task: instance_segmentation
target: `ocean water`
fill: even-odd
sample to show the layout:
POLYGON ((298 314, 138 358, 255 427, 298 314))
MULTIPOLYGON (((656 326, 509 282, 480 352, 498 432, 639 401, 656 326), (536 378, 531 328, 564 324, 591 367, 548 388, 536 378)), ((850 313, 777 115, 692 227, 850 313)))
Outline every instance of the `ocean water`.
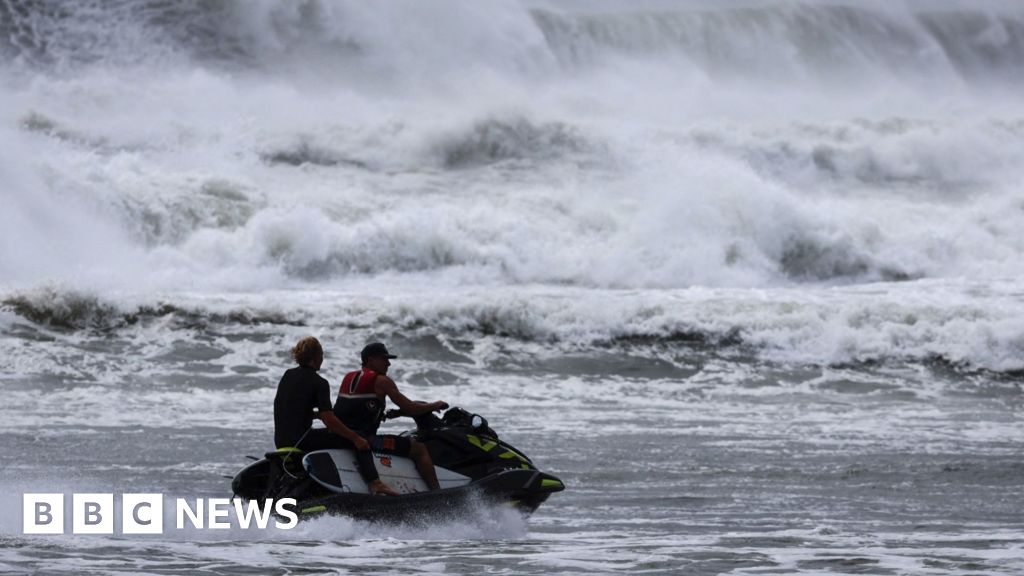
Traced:
POLYGON ((87 574, 743 574, 1024 574, 1024 105, 1024 6, 1012 1, 479 1, 0 1, 0 447, 0 573, 87 574), (20 514, 26 493, 149 493, 189 499, 230 496, 229 476, 273 445, 272 399, 294 341, 315 334, 327 349, 323 375, 336 385, 367 341, 380 339, 399 355, 391 372, 408 396, 458 405, 486 416, 500 435, 568 485, 530 517, 482 505, 470 516, 399 525, 324 517, 292 529, 167 530, 157 535, 24 535, 20 514))

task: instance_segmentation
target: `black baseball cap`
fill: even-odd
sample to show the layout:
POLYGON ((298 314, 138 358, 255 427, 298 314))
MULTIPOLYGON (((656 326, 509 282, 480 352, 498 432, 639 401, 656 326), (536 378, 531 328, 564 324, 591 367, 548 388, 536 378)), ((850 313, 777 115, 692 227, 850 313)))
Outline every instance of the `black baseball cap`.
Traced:
POLYGON ((389 352, 384 344, 379 342, 375 342, 367 345, 361 350, 361 358, 363 362, 372 357, 386 357, 389 359, 394 359, 398 356, 389 353, 389 352))

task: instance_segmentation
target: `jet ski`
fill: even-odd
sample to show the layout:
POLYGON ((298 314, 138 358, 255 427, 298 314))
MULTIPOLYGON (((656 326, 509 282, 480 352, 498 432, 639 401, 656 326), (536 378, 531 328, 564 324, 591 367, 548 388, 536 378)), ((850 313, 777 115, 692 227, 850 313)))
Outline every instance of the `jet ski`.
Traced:
MULTIPOLYGON (((361 519, 406 521, 422 515, 456 515, 469 512, 480 503, 510 505, 527 514, 532 513, 553 493, 564 490, 564 483, 553 475, 539 471, 527 456, 498 437, 485 418, 453 406, 440 418, 431 413, 415 417, 417 427, 402 434, 425 445, 434 463, 441 489, 429 491, 410 458, 374 452, 374 462, 382 481, 398 492, 398 496, 371 495, 359 472, 354 450, 339 449, 321 450, 306 453, 294 448, 277 449, 244 468, 232 479, 232 489, 236 497, 261 504, 270 499, 294 498, 297 502, 295 511, 300 518, 328 514, 339 514, 361 519)), ((401 416, 399 411, 390 411, 388 417, 401 416)))

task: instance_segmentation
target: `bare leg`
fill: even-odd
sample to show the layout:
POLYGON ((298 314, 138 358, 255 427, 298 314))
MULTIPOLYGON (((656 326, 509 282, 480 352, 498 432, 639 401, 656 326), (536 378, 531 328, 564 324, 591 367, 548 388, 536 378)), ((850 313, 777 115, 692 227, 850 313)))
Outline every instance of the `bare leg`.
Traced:
POLYGON ((418 471, 430 490, 436 490, 440 489, 439 483, 433 463, 429 453, 423 444, 418 442, 413 441, 411 446, 410 455, 414 460, 418 471))
POLYGON ((357 464, 361 475, 367 483, 369 493, 374 495, 379 494, 394 496, 399 494, 380 480, 373 460, 373 456, 371 450, 356 450, 356 454, 357 464))

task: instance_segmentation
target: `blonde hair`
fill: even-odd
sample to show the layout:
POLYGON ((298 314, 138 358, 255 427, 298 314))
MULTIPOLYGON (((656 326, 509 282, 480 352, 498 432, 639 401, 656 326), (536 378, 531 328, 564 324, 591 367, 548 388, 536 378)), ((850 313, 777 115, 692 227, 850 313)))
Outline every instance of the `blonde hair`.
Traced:
POLYGON ((295 346, 291 350, 292 358, 300 365, 311 365, 318 357, 323 355, 323 350, 319 341, 314 336, 308 336, 299 340, 295 346))

